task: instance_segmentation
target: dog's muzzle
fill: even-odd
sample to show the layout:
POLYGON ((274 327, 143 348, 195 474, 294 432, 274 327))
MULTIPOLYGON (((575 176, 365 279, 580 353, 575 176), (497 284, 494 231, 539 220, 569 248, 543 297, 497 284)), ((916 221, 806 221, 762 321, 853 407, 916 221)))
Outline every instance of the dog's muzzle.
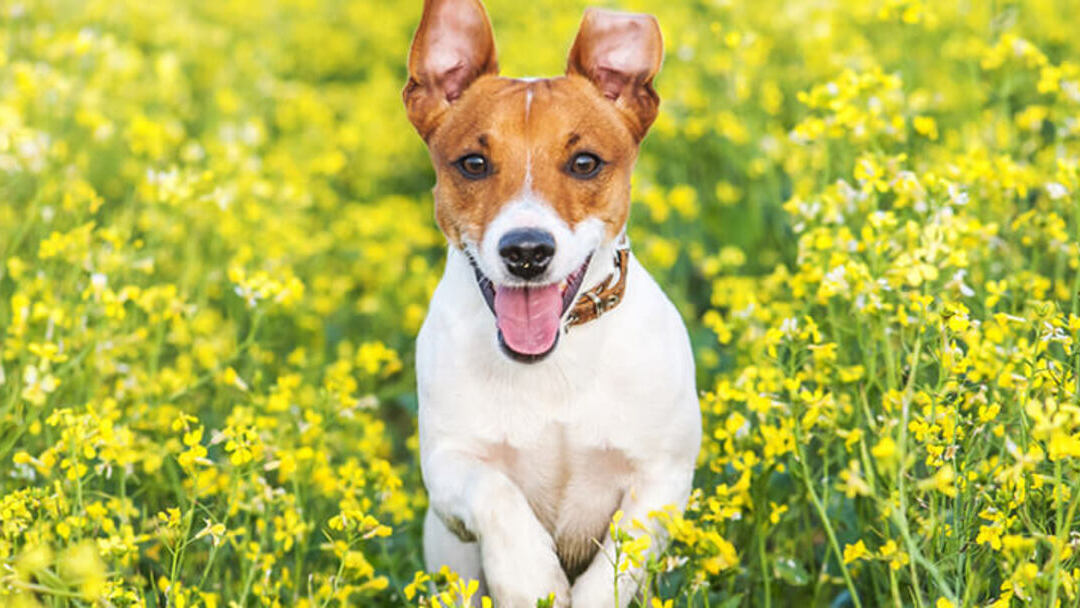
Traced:
MULTIPOLYGON (((505 354, 516 361, 527 363, 537 362, 548 356, 556 347, 564 320, 579 292, 591 258, 591 253, 581 266, 558 283, 513 286, 496 285, 482 272, 472 256, 467 256, 473 267, 477 282, 485 301, 495 317, 499 344, 505 354)), ((538 241, 529 234, 526 250, 538 241)), ((549 260, 542 260, 545 270, 549 260)), ((520 254, 518 261, 523 260, 525 254, 520 254)))

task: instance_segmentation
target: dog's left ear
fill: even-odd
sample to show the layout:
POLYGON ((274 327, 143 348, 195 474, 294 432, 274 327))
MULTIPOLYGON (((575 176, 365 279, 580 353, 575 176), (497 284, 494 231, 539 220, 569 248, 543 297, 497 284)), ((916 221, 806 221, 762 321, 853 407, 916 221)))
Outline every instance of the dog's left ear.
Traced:
POLYGON ((663 42, 658 22, 653 16, 591 8, 586 11, 569 56, 567 74, 583 76, 591 81, 605 97, 611 100, 624 115, 631 130, 640 142, 658 114, 659 98, 653 87, 653 80, 660 68, 663 56, 663 42))
POLYGON ((479 0, 424 0, 423 14, 413 40, 408 60, 409 79, 402 95, 410 121, 426 141, 437 126, 446 109, 480 76, 497 74, 498 70, 493 32, 488 18, 479 0))

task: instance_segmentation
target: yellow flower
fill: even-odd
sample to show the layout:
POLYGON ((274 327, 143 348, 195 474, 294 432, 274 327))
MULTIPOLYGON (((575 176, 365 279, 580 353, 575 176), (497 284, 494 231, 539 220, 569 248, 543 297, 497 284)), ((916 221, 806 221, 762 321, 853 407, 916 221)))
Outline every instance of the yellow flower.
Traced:
POLYGON ((65 550, 59 559, 61 576, 71 584, 77 585, 82 596, 92 600, 100 598, 106 593, 106 569, 94 543, 90 541, 84 541, 65 550))
POLYGON ((913 126, 916 132, 926 137, 931 140, 938 140, 938 129, 936 121, 933 118, 925 116, 918 116, 913 119, 913 126))
POLYGON ((845 564, 849 564, 858 560, 867 558, 871 555, 864 542, 860 539, 854 544, 846 544, 843 551, 843 560, 845 564))
POLYGON ((179 528, 181 521, 181 513, 179 508, 171 507, 164 511, 157 513, 157 520, 168 528, 179 528))
POLYGON ((919 482, 918 487, 922 490, 935 490, 944 494, 950 497, 956 496, 957 492, 956 481, 957 477, 955 471, 951 465, 946 464, 937 470, 933 476, 919 482))
POLYGON ((1002 547, 1001 535, 1002 535, 1001 529, 996 525, 990 526, 984 525, 980 525, 977 537, 976 542, 980 544, 988 544, 993 550, 1000 550, 1002 547))
POLYGON ((889 563, 890 568, 895 571, 903 568, 910 562, 910 558, 906 552, 900 550, 896 541, 890 539, 879 549, 878 556, 889 563))
POLYGON ((871 450, 871 454, 876 458, 883 467, 890 467, 895 460, 897 449, 895 441, 890 436, 884 436, 877 442, 871 450))
POLYGON ((770 502, 770 512, 769 519, 772 524, 778 524, 781 516, 789 510, 788 505, 778 505, 774 502, 770 502))
POLYGON ((416 571, 411 582, 404 587, 404 593, 407 599, 411 601, 416 595, 431 578, 425 571, 416 571))

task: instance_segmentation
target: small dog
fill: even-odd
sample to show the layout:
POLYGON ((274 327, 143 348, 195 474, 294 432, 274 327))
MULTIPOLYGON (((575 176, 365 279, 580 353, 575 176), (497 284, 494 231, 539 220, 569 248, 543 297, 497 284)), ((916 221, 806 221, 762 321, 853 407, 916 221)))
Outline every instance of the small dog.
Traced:
POLYGON ((477 580, 500 608, 530 608, 553 592, 556 606, 584 608, 625 607, 636 594, 641 572, 633 567, 619 576, 617 594, 609 522, 617 510, 654 528, 650 553, 662 551, 666 537, 647 516, 671 504, 682 510, 690 492, 701 430, 693 360, 686 329, 675 307, 630 252, 625 233, 630 203, 630 176, 642 138, 656 117, 660 100, 651 85, 662 61, 662 36, 653 16, 589 9, 585 14, 563 77, 544 79, 498 78, 494 37, 480 0, 426 0, 408 60, 409 78, 403 94, 408 117, 426 143, 436 172, 435 217, 450 244, 447 263, 416 344, 421 468, 431 502, 424 524, 424 560, 431 571, 446 565, 463 576, 477 580))

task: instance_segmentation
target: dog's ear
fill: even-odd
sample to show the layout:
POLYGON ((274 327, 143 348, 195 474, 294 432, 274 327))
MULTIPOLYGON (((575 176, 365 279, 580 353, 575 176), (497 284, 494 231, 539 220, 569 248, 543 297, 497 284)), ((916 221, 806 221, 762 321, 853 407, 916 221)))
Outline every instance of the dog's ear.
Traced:
POLYGON ((568 59, 567 74, 579 75, 589 79, 605 97, 613 101, 628 119, 628 124, 638 140, 642 139, 658 114, 659 98, 652 85, 653 80, 660 68, 663 56, 663 42, 658 22, 653 16, 591 8, 586 11, 568 59))
POLYGON ((482 75, 498 72, 493 33, 489 20, 479 0, 425 0, 422 17, 412 43, 408 61, 409 80, 402 94, 409 118, 425 141, 438 125, 440 117, 454 100, 458 98, 470 84, 482 75))

